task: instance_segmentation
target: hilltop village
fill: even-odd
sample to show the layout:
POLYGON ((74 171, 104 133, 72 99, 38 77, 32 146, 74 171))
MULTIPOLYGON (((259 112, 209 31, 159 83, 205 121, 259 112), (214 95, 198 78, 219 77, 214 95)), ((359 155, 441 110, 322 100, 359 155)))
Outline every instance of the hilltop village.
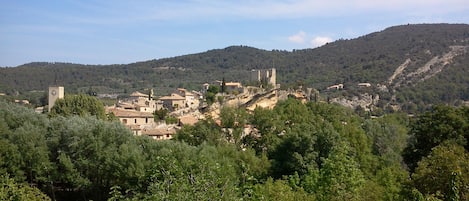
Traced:
POLYGON ((144 93, 137 91, 130 94, 129 98, 122 100, 118 100, 117 104, 106 108, 107 112, 112 112, 119 120, 123 124, 129 128, 136 135, 146 135, 158 140, 171 139, 178 129, 185 125, 193 125, 200 120, 205 119, 209 116, 216 120, 219 114, 219 110, 222 106, 243 107, 251 111, 256 107, 273 107, 279 99, 277 91, 279 87, 276 83, 276 69, 269 69, 267 70, 253 70, 251 73, 251 80, 257 83, 264 83, 265 86, 244 86, 239 82, 228 82, 217 80, 210 83, 204 83, 199 91, 177 88, 171 93, 167 95, 156 97, 152 89, 144 93))
MULTIPOLYGON (((157 140, 171 139, 175 133, 185 125, 193 125, 200 120, 205 119, 209 117, 218 122, 221 107, 229 107, 244 108, 248 111, 253 111, 256 107, 267 108, 273 108, 279 100, 284 100, 288 98, 294 98, 303 102, 312 101, 319 101, 319 91, 312 88, 302 88, 286 90, 280 90, 280 85, 276 81, 276 68, 271 69, 253 70, 250 73, 250 82, 254 84, 244 86, 241 82, 225 82, 225 80, 216 80, 210 83, 204 83, 199 91, 182 88, 175 89, 172 93, 161 96, 156 96, 152 89, 144 91, 135 91, 129 94, 128 98, 118 99, 114 105, 105 107, 107 113, 112 113, 120 122, 131 130, 134 135, 145 135, 157 140)), ((372 97, 366 94, 362 97, 356 98, 358 100, 333 99, 328 101, 338 103, 353 108, 360 106, 367 109, 379 100, 379 97, 372 97)), ((64 87, 60 86, 49 86, 49 108, 52 108, 56 100, 64 97, 64 87)), ((327 87, 326 91, 343 90, 344 84, 337 84, 327 87)), ((359 87, 367 88, 372 86, 368 83, 359 83, 359 87)), ((245 134, 249 133, 252 128, 246 125, 245 134)))
MULTIPOLYGON (((276 68, 271 69, 252 70, 250 79, 251 83, 256 83, 255 86, 244 86, 239 82, 226 82, 223 80, 216 80, 211 83, 204 83, 199 91, 177 88, 172 93, 162 96, 157 97, 154 93, 152 88, 146 91, 135 91, 129 94, 128 98, 116 101, 116 104, 106 107, 106 113, 113 113, 116 118, 136 135, 145 135, 157 140, 171 139, 178 129, 185 125, 193 125, 200 120, 205 119, 209 117, 215 120, 219 119, 220 108, 225 106, 232 107, 242 107, 249 111, 253 111, 256 107, 269 108, 273 108, 279 100, 286 100, 289 96, 305 102, 314 97, 315 90, 309 88, 305 91, 301 90, 291 90, 287 91, 279 90, 281 85, 276 83, 276 68)), ((51 86, 49 89, 49 108, 52 108, 56 100, 64 97, 64 87, 60 86, 51 86)), ((251 128, 246 128, 247 132, 251 128)))

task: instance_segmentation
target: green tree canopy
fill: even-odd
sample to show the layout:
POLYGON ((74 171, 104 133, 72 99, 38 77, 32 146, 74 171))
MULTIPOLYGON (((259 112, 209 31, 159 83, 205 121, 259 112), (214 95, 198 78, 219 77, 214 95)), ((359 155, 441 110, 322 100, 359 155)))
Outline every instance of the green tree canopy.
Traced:
POLYGON ((46 195, 38 189, 34 187, 30 187, 29 185, 20 183, 17 183, 14 179, 10 178, 8 174, 4 174, 6 175, 0 175, 0 200, 5 200, 20 201, 24 200, 33 201, 50 201, 51 199, 46 195))
POLYGON ((418 116, 416 120, 411 123, 410 140, 404 154, 404 160, 411 169, 411 171, 415 169, 421 158, 426 156, 431 152, 432 148, 437 146, 444 141, 451 140, 463 146, 468 150, 469 146, 468 142, 469 136, 469 107, 463 107, 457 108, 443 105, 439 105, 432 108, 431 111, 426 112, 418 116))
POLYGON ((55 104, 51 109, 48 115, 52 117, 61 116, 70 116, 74 115, 83 116, 95 116, 99 119, 106 119, 106 116, 103 103, 95 97, 83 94, 76 95, 67 95, 62 99, 58 99, 55 104))
POLYGON ((426 157, 425 157, 419 162, 414 174, 412 175, 414 187, 424 194, 429 195, 436 195, 440 194, 443 200, 469 200, 469 154, 462 146, 450 141, 446 141, 432 149, 431 153, 426 157), (458 199, 453 198, 458 197, 458 199))
POLYGON ((200 145, 206 143, 214 145, 226 143, 226 138, 224 138, 223 133, 218 125, 211 119, 206 119, 208 120, 203 120, 198 122, 192 126, 185 126, 180 130, 178 130, 174 138, 175 140, 182 141, 194 146, 200 145))

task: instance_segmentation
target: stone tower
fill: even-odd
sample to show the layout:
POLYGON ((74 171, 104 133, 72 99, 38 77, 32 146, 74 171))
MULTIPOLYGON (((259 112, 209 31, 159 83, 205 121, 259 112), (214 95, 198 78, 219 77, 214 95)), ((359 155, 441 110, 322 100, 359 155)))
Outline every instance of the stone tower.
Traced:
POLYGON ((276 70, 277 69, 274 68, 270 69, 270 71, 269 76, 270 74, 269 78, 268 76, 269 82, 273 87, 276 87, 276 70))
POLYGON ((252 70, 251 75, 251 80, 254 81, 262 82, 266 82, 274 87, 278 87, 276 85, 276 69, 274 68, 270 69, 254 70, 252 70))
POLYGON ((49 86, 48 101, 48 110, 49 112, 54 105, 56 100, 64 98, 64 87, 62 86, 49 86))

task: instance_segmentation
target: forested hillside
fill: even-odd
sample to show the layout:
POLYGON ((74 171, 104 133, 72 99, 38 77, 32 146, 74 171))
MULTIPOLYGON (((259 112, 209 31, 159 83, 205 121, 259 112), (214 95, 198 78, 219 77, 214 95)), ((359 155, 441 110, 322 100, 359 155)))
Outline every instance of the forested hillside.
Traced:
POLYGON ((145 136, 135 136, 123 125, 117 121, 101 120, 93 116, 47 116, 21 106, 0 101, 0 200, 7 200, 222 200, 374 200, 469 200, 469 154, 468 149, 469 107, 435 106, 429 111, 410 118, 405 114, 395 113, 372 119, 366 119, 339 105, 323 103, 312 103, 304 104, 292 98, 280 103, 272 110, 258 108, 251 114, 242 109, 224 107, 221 112, 221 124, 209 119, 181 128, 173 140, 157 141, 145 136), (240 134, 247 124, 254 128, 246 137, 240 134))
MULTIPOLYGON (((199 90, 201 84, 225 77, 231 81, 246 81, 247 73, 252 69, 277 68, 277 82, 285 88, 301 85, 318 89, 324 93, 327 86, 340 83, 345 84, 345 92, 339 96, 352 96, 358 94, 357 83, 363 82, 371 83, 373 87, 370 93, 381 95, 381 105, 400 104, 404 108, 414 108, 437 103, 461 104, 461 101, 469 101, 469 73, 468 69, 469 59, 469 24, 419 24, 417 25, 405 25, 392 27, 354 39, 347 40, 341 39, 318 48, 290 51, 273 50, 269 51, 243 46, 234 46, 195 54, 129 64, 97 66, 62 63, 31 63, 11 68, 0 68, 0 91, 9 94, 25 94, 33 90, 45 90, 47 86, 56 83, 63 85, 72 93, 85 91, 91 88, 101 93, 121 93, 148 88, 152 88, 161 93, 180 87, 199 90)), ((331 96, 326 92, 324 96, 331 96)))

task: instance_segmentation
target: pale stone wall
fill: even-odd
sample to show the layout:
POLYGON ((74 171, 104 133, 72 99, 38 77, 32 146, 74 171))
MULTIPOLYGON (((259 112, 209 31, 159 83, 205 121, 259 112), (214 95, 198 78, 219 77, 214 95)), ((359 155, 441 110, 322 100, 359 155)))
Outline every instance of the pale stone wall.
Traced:
POLYGON ((276 69, 274 68, 270 69, 254 70, 251 71, 251 80, 260 82, 265 81, 269 84, 270 84, 274 87, 276 87, 276 69))

